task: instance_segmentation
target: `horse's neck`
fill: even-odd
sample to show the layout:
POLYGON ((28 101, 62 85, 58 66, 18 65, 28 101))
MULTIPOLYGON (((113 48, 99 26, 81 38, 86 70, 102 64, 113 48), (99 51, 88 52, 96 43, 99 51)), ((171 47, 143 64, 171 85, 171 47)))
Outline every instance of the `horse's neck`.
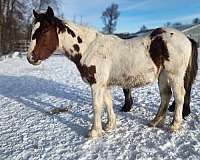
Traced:
POLYGON ((86 27, 75 24, 71 22, 67 22, 66 24, 73 33, 74 31, 75 36, 71 36, 73 35, 68 31, 70 30, 66 30, 66 32, 62 33, 60 39, 61 45, 65 52, 67 51, 68 56, 72 56, 72 57, 78 54, 84 55, 85 51, 86 51, 90 44, 90 43, 94 41, 98 33, 93 29, 86 27))

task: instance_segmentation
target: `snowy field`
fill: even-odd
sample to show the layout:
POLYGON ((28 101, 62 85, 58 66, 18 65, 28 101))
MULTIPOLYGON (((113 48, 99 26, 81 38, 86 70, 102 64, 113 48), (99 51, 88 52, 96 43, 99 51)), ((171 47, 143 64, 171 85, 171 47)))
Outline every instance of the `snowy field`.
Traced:
MULTIPOLYGON (((121 88, 113 87, 113 95, 114 109, 117 115, 117 127, 113 132, 107 133, 101 138, 96 140, 88 140, 85 136, 88 130, 91 126, 92 111, 91 102, 91 93, 89 87, 83 83, 75 66, 68 60, 64 57, 58 56, 54 56, 36 67, 29 64, 25 58, 8 58, 0 62, 0 159, 17 160, 35 160, 46 159, 57 160, 63 159, 72 160, 78 159, 85 160, 106 159, 110 160, 143 159, 145 160, 150 159, 181 159, 200 160, 200 71, 192 92, 192 101, 191 105, 192 113, 183 123, 182 129, 175 134, 168 133, 168 128, 172 118, 172 114, 168 112, 165 124, 163 128, 148 128, 147 123, 154 117, 160 101, 157 84, 155 84, 136 89, 132 92, 134 95, 134 106, 130 113, 121 113, 120 110, 123 104, 124 99, 121 88), (56 108, 64 108, 66 111, 58 114, 53 114, 49 111, 56 108)), ((103 114, 103 122, 105 125, 106 119, 105 114, 103 114)))

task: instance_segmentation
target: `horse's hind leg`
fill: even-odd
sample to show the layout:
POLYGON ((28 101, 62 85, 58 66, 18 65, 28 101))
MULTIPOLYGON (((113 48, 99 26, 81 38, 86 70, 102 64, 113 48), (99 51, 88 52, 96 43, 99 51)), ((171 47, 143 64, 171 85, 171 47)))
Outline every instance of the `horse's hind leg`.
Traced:
MULTIPOLYGON (((187 81, 187 76, 185 76, 184 79, 184 87, 186 92, 184 98, 183 110, 182 114, 183 118, 189 115, 191 111, 190 110, 190 100, 191 96, 190 98, 192 83, 194 82, 192 82, 188 80, 187 81)), ((175 100, 172 105, 169 107, 169 111, 174 112, 175 108, 175 100)))
POLYGON ((131 109, 133 102, 131 94, 131 89, 127 89, 123 88, 123 92, 125 97, 125 100, 124 105, 121 110, 123 112, 129 112, 131 109))
POLYGON ((106 125, 104 129, 105 130, 107 131, 110 130, 114 129, 116 126, 116 116, 113 110, 112 98, 111 93, 109 89, 106 89, 104 93, 104 102, 106 106, 108 116, 108 120, 106 125))
POLYGON ((179 129, 181 125, 182 121, 182 113, 184 101, 185 90, 184 86, 183 77, 185 76, 177 75, 176 77, 172 79, 172 87, 175 99, 175 111, 174 116, 170 129, 170 131, 174 132, 175 131, 179 129))
MULTIPOLYGON (((189 87, 185 87, 186 92, 184 98, 183 110, 182 115, 183 118, 187 117, 191 112, 190 107, 190 98, 191 90, 191 86, 187 86, 189 87)), ((175 110, 175 99, 172 104, 169 108, 168 110, 171 112, 174 112, 175 110)))
POLYGON ((168 83, 167 77, 165 76, 164 72, 160 72, 162 73, 160 74, 158 82, 159 86, 160 93, 161 99, 161 103, 158 111, 155 118, 149 123, 150 128, 151 127, 155 127, 159 125, 163 125, 165 119, 166 113, 170 99, 172 94, 171 89, 168 83))
POLYGON ((186 91, 184 99, 184 102, 182 116, 183 118, 187 117, 191 112, 190 107, 190 101, 191 95, 190 97, 191 91, 191 86, 186 89, 185 87, 185 89, 186 91))

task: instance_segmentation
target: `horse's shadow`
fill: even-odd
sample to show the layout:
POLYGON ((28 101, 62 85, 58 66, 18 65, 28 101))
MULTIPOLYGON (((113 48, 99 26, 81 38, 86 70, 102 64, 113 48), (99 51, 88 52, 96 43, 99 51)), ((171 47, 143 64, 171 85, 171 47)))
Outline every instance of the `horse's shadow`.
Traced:
MULTIPOLYGON (((86 95, 85 90, 81 90, 77 87, 72 87, 69 83, 69 87, 68 85, 61 84, 52 80, 48 80, 32 76, 13 76, 1 75, 0 78, 0 95, 7 97, 32 109, 41 112, 41 113, 49 116, 53 116, 57 119, 62 123, 68 126, 74 131, 78 134, 83 135, 87 130, 87 129, 79 125, 65 119, 58 115, 53 115, 47 114, 48 112, 44 109, 47 108, 54 108, 55 106, 47 101, 41 101, 40 99, 36 98, 37 96, 42 94, 55 97, 57 98, 66 99, 66 101, 75 102, 76 102, 77 106, 82 106, 84 102, 84 104, 91 105, 90 91, 86 95)), ((70 111, 69 114, 71 113, 76 118, 80 117, 85 121, 89 121, 91 120, 87 117, 70 111)), ((57 106, 55 107, 59 107, 61 106, 57 106)))

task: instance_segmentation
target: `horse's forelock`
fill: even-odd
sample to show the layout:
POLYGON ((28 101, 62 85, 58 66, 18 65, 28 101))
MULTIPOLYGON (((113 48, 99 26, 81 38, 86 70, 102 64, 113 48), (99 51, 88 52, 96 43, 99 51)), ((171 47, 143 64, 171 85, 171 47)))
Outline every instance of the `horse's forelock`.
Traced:
POLYGON ((40 27, 40 22, 36 22, 38 23, 33 24, 32 31, 32 36, 34 34, 36 30, 40 27))
POLYGON ((37 24, 38 22, 42 24, 47 23, 49 23, 49 25, 54 25, 59 29, 59 33, 62 32, 62 33, 66 31, 67 29, 68 31, 68 28, 65 22, 64 22, 60 19, 54 16, 55 17, 48 17, 46 14, 42 13, 40 15, 39 13, 39 18, 34 18, 33 21, 33 25, 37 24))

